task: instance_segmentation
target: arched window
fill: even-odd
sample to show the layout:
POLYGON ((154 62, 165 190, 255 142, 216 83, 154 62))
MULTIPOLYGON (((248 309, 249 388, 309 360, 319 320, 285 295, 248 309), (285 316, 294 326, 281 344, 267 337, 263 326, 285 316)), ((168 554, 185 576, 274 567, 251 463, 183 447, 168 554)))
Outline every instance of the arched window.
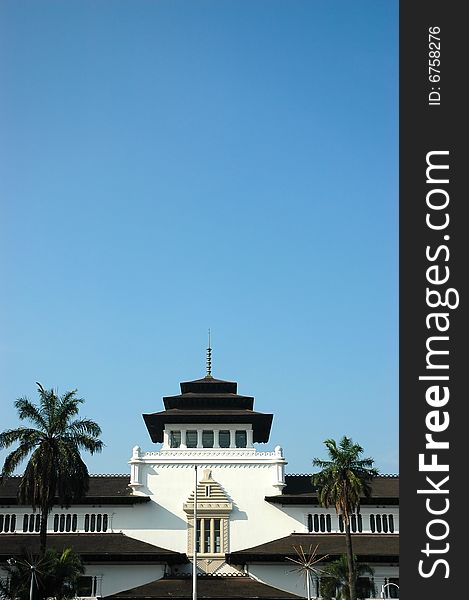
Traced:
POLYGON ((389 514, 388 516, 389 528, 390 533, 394 533, 394 523, 393 514, 389 514))

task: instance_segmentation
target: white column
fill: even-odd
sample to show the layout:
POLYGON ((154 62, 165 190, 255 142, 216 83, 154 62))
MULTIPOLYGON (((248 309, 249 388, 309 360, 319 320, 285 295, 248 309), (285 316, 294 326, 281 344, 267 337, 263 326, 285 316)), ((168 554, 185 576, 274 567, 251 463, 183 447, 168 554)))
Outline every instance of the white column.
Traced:
POLYGON ((230 448, 235 448, 235 432, 234 430, 230 430, 230 448))
POLYGON ((214 448, 219 448, 219 431, 220 430, 216 429, 214 431, 214 448))
POLYGON ((198 429, 197 432, 197 448, 202 448, 202 430, 198 429))
POLYGON ((184 449, 188 448, 187 447, 186 442, 186 431, 187 430, 183 429, 181 431, 181 443, 180 447, 184 449))
POLYGON ((253 431, 252 429, 248 429, 247 432, 247 446, 248 448, 252 448, 253 446, 253 431))

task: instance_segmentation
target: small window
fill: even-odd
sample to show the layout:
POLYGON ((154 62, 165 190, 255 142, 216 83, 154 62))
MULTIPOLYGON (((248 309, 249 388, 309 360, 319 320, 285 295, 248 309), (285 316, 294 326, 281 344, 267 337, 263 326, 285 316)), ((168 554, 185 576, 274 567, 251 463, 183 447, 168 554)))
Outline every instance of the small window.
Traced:
POLYGON ((206 553, 210 553, 212 552, 211 543, 211 520, 209 519, 204 519, 204 552, 206 553))
POLYGON ((204 430, 202 434, 202 446, 205 448, 213 448, 214 444, 214 434, 213 430, 204 430))
POLYGON ((374 514, 370 514, 370 529, 372 533, 375 533, 376 529, 375 518, 374 514))
POLYGON ((321 532, 325 532, 326 530, 326 518, 324 514, 321 514, 320 517, 320 530, 321 532))
POLYGON ((308 532, 313 532, 313 516, 312 514, 308 514, 307 517, 307 524, 308 532))
POLYGON ((224 448, 229 448, 230 446, 230 431, 226 430, 223 430, 219 431, 219 447, 224 448))
POLYGON ((239 448, 245 448, 247 445, 247 435, 246 431, 241 430, 237 430, 235 435, 236 447, 239 448))
POLYGON ((385 514, 382 515, 382 520, 383 532, 386 533, 388 532, 388 522, 387 515, 385 514))
POLYGON ((221 520, 219 519, 214 519, 214 535, 215 553, 220 553, 221 551, 221 520))
POLYGON ((173 448, 179 448, 181 444, 181 431, 170 431, 170 447, 173 448))
POLYGON ((83 597, 91 597, 94 591, 93 588, 93 578, 90 576, 80 576, 78 580, 77 596, 83 597))
POLYGON ((375 518, 376 520, 376 531, 379 533, 383 532, 382 531, 381 516, 382 515, 377 514, 375 518))
POLYGON ((339 515, 339 528, 340 532, 344 533, 344 523, 343 516, 341 515, 339 515))
POLYGON ((186 444, 187 448, 196 448, 197 446, 197 431, 193 430, 188 430, 186 433, 186 444))
POLYGON ((388 515, 389 529, 390 533, 394 533, 394 522, 393 515, 391 514, 388 515))

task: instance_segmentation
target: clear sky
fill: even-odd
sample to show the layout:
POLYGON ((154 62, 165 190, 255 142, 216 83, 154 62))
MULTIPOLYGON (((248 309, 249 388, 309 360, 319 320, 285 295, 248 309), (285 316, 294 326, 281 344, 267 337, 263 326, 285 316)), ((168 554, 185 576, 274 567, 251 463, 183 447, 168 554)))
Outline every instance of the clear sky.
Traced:
POLYGON ((347 435, 362 446, 382 473, 398 473, 398 2, 393 0, 2 0, 0 7, 0 325, 1 329, 0 430, 19 426, 13 401, 25 395, 36 401, 36 381, 61 393, 74 388, 86 400, 81 412, 101 424, 106 447, 100 456, 83 455, 92 473, 127 473, 132 446, 154 451, 141 414, 162 410, 162 396, 179 394, 179 382, 204 377, 208 327, 212 330, 213 376, 238 382, 238 393, 255 396, 255 410, 274 413, 271 441, 257 449, 285 448, 289 473, 312 473, 312 457, 325 457, 323 440, 347 435))

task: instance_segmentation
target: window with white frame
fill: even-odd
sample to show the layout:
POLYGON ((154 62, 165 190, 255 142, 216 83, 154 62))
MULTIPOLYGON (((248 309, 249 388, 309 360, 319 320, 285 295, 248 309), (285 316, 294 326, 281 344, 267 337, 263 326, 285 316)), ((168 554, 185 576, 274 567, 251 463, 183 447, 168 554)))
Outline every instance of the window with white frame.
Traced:
POLYGON ((181 444, 181 431, 175 430, 171 430, 169 436, 169 440, 170 444, 169 444, 171 448, 179 448, 181 444))

